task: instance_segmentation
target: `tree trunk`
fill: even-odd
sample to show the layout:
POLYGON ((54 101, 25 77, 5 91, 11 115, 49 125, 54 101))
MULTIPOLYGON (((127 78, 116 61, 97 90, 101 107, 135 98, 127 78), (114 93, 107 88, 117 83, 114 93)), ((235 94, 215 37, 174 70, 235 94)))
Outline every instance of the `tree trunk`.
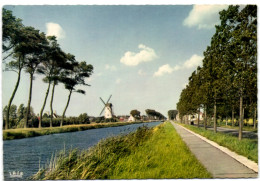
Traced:
POLYGON ((243 117, 243 98, 241 94, 240 99, 240 112, 239 127, 239 140, 243 139, 242 138, 242 131, 243 117))
POLYGON ((204 113, 205 111, 204 122, 204 128, 206 131, 207 127, 207 106, 205 106, 204 113))
POLYGON ((226 116, 226 127, 228 124, 228 118, 226 116))
POLYGON ((254 129, 256 129, 256 119, 257 111, 257 107, 255 107, 254 114, 253 122, 254 126, 254 129))
POLYGON ((72 90, 70 90, 70 91, 67 102, 66 106, 63 113, 62 118, 60 125, 62 128, 63 124, 64 118, 65 117, 65 113, 68 107, 70 101, 71 93, 72 95, 72 90))
POLYGON ((17 90, 19 86, 21 74, 21 69, 22 71, 21 67, 18 71, 18 76, 16 84, 10 99, 8 105, 6 115, 5 125, 5 129, 9 129, 9 114, 11 105, 17 90))
POLYGON ((234 106, 232 106, 232 127, 234 127, 234 106))
POLYGON ((217 125, 216 112, 217 107, 216 106, 216 98, 214 101, 214 131, 216 134, 217 130, 217 125))
POLYGON ((46 103, 48 96, 50 87, 51 81, 49 81, 48 87, 46 93, 46 94, 43 105, 40 112, 39 126, 39 128, 41 128, 42 116, 46 103))
POLYGON ((30 82, 29 95, 27 107, 26 116, 24 127, 25 128, 29 127, 28 126, 28 121, 30 113, 30 106, 31 102, 32 90, 33 79, 33 75, 31 72, 30 77, 30 82))
POLYGON ((198 125, 197 125, 199 128, 200 115, 200 107, 198 110, 198 125))
POLYGON ((53 85, 52 92, 50 104, 51 117, 50 120, 50 127, 52 127, 53 115, 53 105, 52 107, 53 103, 53 101, 55 86, 55 82, 54 80, 53 85))

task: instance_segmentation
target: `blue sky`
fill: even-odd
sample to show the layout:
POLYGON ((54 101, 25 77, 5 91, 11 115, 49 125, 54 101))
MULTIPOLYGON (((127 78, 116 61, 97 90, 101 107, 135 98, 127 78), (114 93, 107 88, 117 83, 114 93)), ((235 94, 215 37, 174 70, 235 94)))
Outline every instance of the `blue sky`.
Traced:
MULTIPOLYGON (((99 97, 105 100, 112 94, 111 102, 114 107, 115 115, 129 114, 132 109, 138 109, 144 115, 146 109, 154 109, 166 115, 168 110, 175 109, 182 89, 184 88, 190 75, 203 60, 203 52, 210 43, 211 38, 215 31, 214 25, 218 23, 218 12, 228 6, 224 5, 173 5, 153 6, 149 5, 141 6, 95 6, 85 5, 75 6, 5 6, 4 8, 11 10, 15 16, 22 19, 24 25, 34 27, 47 34, 57 36, 59 44, 64 51, 75 55, 78 61, 85 61, 94 66, 94 74, 86 81, 92 87, 81 87, 86 91, 86 95, 74 93, 73 92, 66 116, 76 116, 85 112, 89 115, 98 116, 103 107, 99 97)), ((36 75, 33 87, 32 104, 35 114, 39 112, 42 105, 47 85, 42 82, 42 76, 36 75)), ((14 72, 2 72, 2 100, 3 106, 7 105, 15 84, 17 76, 14 72)), ((29 76, 23 73, 19 88, 13 103, 18 106, 22 103, 27 104, 29 85, 29 76)), ((55 91, 54 104, 54 110, 61 115, 66 103, 68 94, 63 85, 59 84, 55 91)), ((45 111, 49 111, 49 96, 45 111)))

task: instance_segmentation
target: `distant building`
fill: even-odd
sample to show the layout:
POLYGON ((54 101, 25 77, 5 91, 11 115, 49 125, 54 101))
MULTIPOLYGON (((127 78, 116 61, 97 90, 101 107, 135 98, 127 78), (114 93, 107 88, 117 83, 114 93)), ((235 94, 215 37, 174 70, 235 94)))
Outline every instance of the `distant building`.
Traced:
POLYGON ((128 117, 128 122, 132 122, 136 121, 136 117, 135 119, 131 114, 129 118, 128 117))
MULTIPOLYGON (((201 122, 204 118, 204 114, 201 112, 199 112, 201 113, 197 114, 184 115, 182 118, 183 121, 193 122, 192 121, 195 123, 197 123, 198 117, 199 114, 200 114, 200 118, 199 119, 201 122)), ((177 121, 180 121, 181 119, 179 113, 178 113, 176 117, 177 121)))

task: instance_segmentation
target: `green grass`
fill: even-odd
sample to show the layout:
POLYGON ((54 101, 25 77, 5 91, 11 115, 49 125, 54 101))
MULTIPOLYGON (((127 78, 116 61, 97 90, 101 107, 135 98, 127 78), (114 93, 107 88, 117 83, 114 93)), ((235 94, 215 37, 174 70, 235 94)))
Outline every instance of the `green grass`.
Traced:
MULTIPOLYGON (((258 129, 257 128, 255 129, 254 127, 250 126, 243 126, 243 131, 249 131, 257 133, 258 129)), ((228 128, 233 129, 239 130, 239 126, 235 126, 233 127, 229 125, 220 125, 220 127, 228 128)))
POLYGON ((135 133, 131 133, 127 135, 114 137, 103 140, 89 150, 80 152, 76 150, 72 150, 67 154, 61 153, 59 157, 55 161, 56 163, 54 167, 52 163, 48 168, 40 170, 32 179, 50 179, 48 180, 59 179, 61 180, 66 179, 70 180, 73 179, 126 179, 173 178, 211 178, 211 174, 205 169, 190 151, 177 133, 172 125, 168 122, 152 129, 147 127, 139 128, 135 133))
POLYGON ((204 128, 200 128, 193 126, 189 125, 181 124, 183 126, 211 140, 217 143, 222 146, 226 147, 231 150, 235 152, 240 155, 242 155, 246 157, 251 160, 256 161, 254 162, 258 163, 258 139, 251 139, 243 138, 240 142, 237 137, 233 136, 223 133, 219 132, 215 133, 214 132, 209 130, 205 130, 204 128))
POLYGON ((34 128, 23 128, 13 129, 3 130, 3 140, 21 139, 24 138, 39 136, 47 135, 52 134, 70 132, 81 131, 91 129, 109 127, 124 126, 124 125, 141 123, 143 122, 113 122, 111 123, 101 123, 87 124, 71 125, 67 125, 62 127, 34 128))

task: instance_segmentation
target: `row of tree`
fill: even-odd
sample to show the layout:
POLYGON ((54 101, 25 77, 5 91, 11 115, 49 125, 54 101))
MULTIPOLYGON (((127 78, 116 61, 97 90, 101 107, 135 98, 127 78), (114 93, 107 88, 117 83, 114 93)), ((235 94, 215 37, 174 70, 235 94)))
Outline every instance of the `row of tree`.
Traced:
POLYGON ((250 116, 254 118, 254 125, 256 128, 257 100, 257 6, 253 5, 248 5, 242 9, 241 7, 230 5, 227 10, 223 10, 219 13, 221 24, 216 26, 216 31, 211 40, 211 43, 204 52, 203 66, 196 69, 189 78, 189 82, 185 89, 182 90, 179 101, 177 104, 177 108, 181 116, 197 113, 202 109, 204 113, 204 126, 206 130, 207 118, 213 116, 215 133, 217 130, 216 125, 217 117, 232 117, 232 125, 234 125, 234 117, 236 112, 239 112, 239 139, 242 140, 242 128, 245 111, 249 117, 250 116))
POLYGON ((168 119, 171 120, 175 120, 178 113, 178 111, 176 110, 169 110, 168 113, 168 119))
POLYGON ((153 119, 158 120, 156 119, 164 120, 167 118, 162 114, 161 113, 151 109, 146 109, 145 111, 149 119, 153 119))
POLYGON ((32 89, 34 77, 36 73, 42 74, 45 76, 43 80, 48 85, 40 113, 39 127, 41 127, 42 116, 50 90, 51 85, 52 87, 50 105, 51 118, 50 122, 50 126, 52 126, 53 110, 53 102, 55 86, 59 83, 63 83, 65 87, 69 92, 68 99, 62 116, 62 120, 59 126, 62 126, 64 117, 69 104, 72 92, 76 92, 84 94, 86 92, 80 89, 76 89, 76 85, 83 85, 90 86, 85 82, 85 78, 89 77, 93 72, 93 66, 84 61, 80 62, 76 61, 75 56, 69 53, 65 53, 60 47, 55 36, 47 36, 42 32, 41 33, 33 27, 24 26, 21 19, 19 19, 12 15, 11 11, 3 9, 2 16, 3 27, 2 25, 3 33, 3 42, 2 46, 4 58, 3 59, 3 63, 5 63, 5 71, 13 71, 17 73, 17 80, 6 110, 5 129, 8 129, 11 105, 19 86, 22 70, 23 70, 30 75, 30 82, 28 102, 26 110, 24 129, 28 126, 28 121, 30 113, 32 94, 32 89))

